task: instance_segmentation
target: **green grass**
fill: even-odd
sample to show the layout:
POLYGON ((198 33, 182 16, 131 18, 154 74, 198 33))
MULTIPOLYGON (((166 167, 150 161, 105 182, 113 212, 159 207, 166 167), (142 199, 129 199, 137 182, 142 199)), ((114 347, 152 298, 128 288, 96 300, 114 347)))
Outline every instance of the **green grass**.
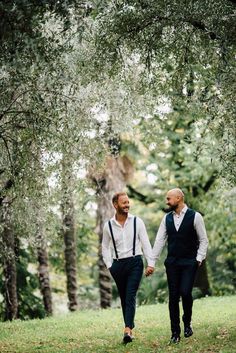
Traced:
POLYGON ((125 346, 121 344, 123 325, 120 309, 99 310, 95 311, 89 310, 63 316, 41 320, 21 321, 9 322, 0 324, 0 353, 31 353, 35 352, 52 353, 85 353, 89 352, 98 353, 102 352, 111 353, 119 352, 130 353, 166 353, 170 352, 193 353, 236 353, 236 297, 216 297, 200 299, 194 301, 193 322, 194 335, 187 339, 183 337, 178 345, 168 345, 170 335, 168 309, 167 304, 161 304, 138 307, 136 315, 135 341, 125 346))

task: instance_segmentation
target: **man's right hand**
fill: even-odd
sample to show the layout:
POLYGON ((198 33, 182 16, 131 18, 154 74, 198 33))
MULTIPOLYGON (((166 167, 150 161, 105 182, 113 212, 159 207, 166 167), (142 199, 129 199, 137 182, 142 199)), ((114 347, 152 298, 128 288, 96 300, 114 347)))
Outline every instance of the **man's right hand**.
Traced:
POLYGON ((154 270, 154 267, 148 266, 147 267, 145 271, 145 276, 148 277, 148 276, 153 274, 154 270))

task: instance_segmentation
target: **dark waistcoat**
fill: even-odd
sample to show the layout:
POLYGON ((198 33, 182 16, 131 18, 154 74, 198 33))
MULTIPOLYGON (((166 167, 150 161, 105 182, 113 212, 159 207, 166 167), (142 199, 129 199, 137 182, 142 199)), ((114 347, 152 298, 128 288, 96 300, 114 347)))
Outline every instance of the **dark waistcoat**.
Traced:
POLYGON ((187 258, 191 259, 196 257, 197 253, 198 246, 199 244, 196 232, 194 228, 194 223, 195 211, 188 208, 185 214, 181 224, 177 232, 174 223, 173 212, 168 213, 166 217, 166 224, 168 247, 168 252, 167 257, 182 258, 187 258))

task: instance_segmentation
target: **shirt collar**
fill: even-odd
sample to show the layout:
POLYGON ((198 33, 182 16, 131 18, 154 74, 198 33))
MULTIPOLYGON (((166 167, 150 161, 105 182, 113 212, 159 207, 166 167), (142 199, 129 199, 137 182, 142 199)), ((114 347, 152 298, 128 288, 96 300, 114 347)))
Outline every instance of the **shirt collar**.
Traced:
MULTIPOLYGON (((185 214, 187 211, 188 207, 186 204, 181 211, 180 214, 185 214)), ((178 214, 174 211, 173 212, 174 214, 178 214)))
MULTIPOLYGON (((127 216, 126 223, 127 221, 128 220, 132 218, 134 218, 134 215, 133 215, 129 213, 128 214, 128 218, 127 216)), ((116 219, 115 217, 115 213, 114 215, 111 219, 111 221, 117 223, 115 224, 119 224, 116 219)))

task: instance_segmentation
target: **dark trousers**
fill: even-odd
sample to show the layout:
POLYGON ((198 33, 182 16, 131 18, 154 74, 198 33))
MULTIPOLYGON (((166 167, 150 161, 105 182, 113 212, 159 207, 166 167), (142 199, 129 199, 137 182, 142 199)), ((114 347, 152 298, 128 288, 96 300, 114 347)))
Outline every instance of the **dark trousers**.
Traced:
POLYGON ((125 327, 134 328, 134 321, 136 305, 136 294, 142 277, 143 271, 143 261, 141 255, 137 255, 137 256, 124 259, 114 260, 110 272, 117 286, 121 302, 122 309, 125 327))
POLYGON ((165 262, 168 283, 169 293, 169 309, 171 325, 171 329, 172 333, 180 333, 180 317, 179 306, 180 296, 182 299, 182 303, 184 315, 183 316, 183 321, 185 326, 189 326, 191 322, 193 301, 192 294, 192 290, 197 269, 198 265, 196 259, 171 259, 173 260, 167 258, 165 262))

